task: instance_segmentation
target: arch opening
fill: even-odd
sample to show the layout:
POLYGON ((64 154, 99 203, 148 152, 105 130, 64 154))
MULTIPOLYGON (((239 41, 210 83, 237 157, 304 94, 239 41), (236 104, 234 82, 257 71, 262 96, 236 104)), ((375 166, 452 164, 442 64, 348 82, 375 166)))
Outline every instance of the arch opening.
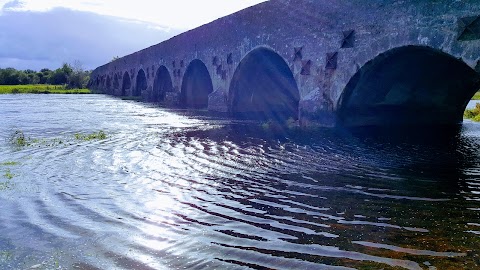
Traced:
POLYGON ((136 83, 133 93, 132 91, 132 96, 137 97, 141 96, 143 91, 145 91, 147 88, 147 81, 145 73, 143 70, 144 69, 140 69, 137 75, 136 82, 136 83))
POLYGON ((129 92, 131 87, 131 82, 130 77, 128 73, 129 72, 125 72, 123 78, 122 87, 121 96, 127 96, 128 92, 129 92))
POLYGON ((172 80, 170 74, 168 70, 165 66, 160 66, 156 73, 154 81, 153 90, 153 102, 160 102, 165 100, 165 97, 167 92, 171 92, 173 91, 173 87, 172 80))
POLYGON ((208 98, 209 94, 213 92, 213 86, 211 78, 207 68, 204 63, 200 60, 196 59, 191 62, 188 67, 183 78, 181 92, 181 97, 180 101, 182 106, 184 106, 188 108, 203 109, 208 107, 208 98))
POLYGON ((350 80, 343 92, 338 105, 338 117, 341 124, 347 126, 384 126, 407 125, 451 125, 461 123, 466 106, 479 87, 479 75, 471 68, 463 62, 439 50, 423 46, 407 46, 390 50, 378 56, 363 66, 350 80))
POLYGON ((237 67, 232 79, 229 92, 229 101, 230 110, 235 116, 244 118, 267 119, 282 122, 290 118, 294 119, 298 119, 299 104, 300 96, 296 81, 289 67, 282 57, 272 50, 265 48, 259 48, 252 51, 245 56, 237 67))

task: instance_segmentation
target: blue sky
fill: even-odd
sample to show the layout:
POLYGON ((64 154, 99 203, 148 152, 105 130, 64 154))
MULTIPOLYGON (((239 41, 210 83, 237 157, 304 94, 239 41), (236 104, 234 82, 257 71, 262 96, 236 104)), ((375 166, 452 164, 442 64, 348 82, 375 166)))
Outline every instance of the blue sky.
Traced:
POLYGON ((109 61, 115 56, 122 56, 158 43, 186 30, 191 29, 265 0, 141 0, 130 1, 102 0, 0 0, 0 68, 13 67, 19 69, 26 69, 57 68, 64 62, 72 63, 77 60, 83 64, 84 68, 92 69, 109 61))

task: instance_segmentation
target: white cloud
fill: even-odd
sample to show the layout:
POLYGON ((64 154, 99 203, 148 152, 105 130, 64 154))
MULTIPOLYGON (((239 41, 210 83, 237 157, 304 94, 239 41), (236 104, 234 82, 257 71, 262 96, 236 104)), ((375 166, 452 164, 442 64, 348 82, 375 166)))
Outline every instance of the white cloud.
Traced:
MULTIPOLYGON (((148 0, 123 1, 113 0, 100 0, 96 1, 80 0, 22 0, 22 5, 17 7, 9 8, 9 10, 24 11, 47 11, 57 7, 62 7, 74 10, 94 12, 103 15, 107 15, 148 22, 177 29, 190 29, 209 22, 237 11, 264 1, 266 0, 174 0, 160 0, 156 1, 148 0)), ((11 1, 0 0, 0 6, 2 6, 11 1)))
POLYGON ((63 62, 82 61, 86 68, 93 68, 109 61, 115 56, 122 56, 163 41, 181 32, 209 22, 265 0, 137 0, 131 1, 105 0, 0 0, 0 68, 8 67, 38 69, 45 67, 56 68, 63 62))
POLYGON ((76 59, 84 63, 85 67, 90 69, 107 62, 115 56, 122 56, 158 43, 179 33, 179 30, 173 29, 166 30, 161 28, 152 27, 148 24, 109 16, 105 16, 93 13, 62 8, 55 8, 46 12, 18 12, 6 11, 0 17, 0 68, 11 67, 23 69, 29 68, 36 70, 43 68, 58 68, 61 63, 66 62, 72 63, 76 59))

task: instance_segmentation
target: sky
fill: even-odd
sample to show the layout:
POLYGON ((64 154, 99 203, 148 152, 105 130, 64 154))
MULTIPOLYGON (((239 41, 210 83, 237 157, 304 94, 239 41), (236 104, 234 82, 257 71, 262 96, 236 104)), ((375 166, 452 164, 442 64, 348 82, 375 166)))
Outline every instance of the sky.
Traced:
POLYGON ((0 0, 0 68, 12 67, 23 70, 28 69, 39 70, 43 68, 57 69, 63 63, 72 63, 79 60, 85 69, 92 69, 108 62, 115 56, 123 56, 161 42, 187 30, 194 28, 245 8, 259 3, 266 0, 139 0, 129 1, 107 0, 0 0))

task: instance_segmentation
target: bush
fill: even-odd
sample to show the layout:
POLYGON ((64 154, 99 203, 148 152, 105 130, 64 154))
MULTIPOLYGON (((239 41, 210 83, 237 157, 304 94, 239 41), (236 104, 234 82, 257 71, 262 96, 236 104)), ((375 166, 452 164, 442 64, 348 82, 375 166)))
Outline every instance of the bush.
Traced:
POLYGON ((477 122, 480 122, 480 103, 477 103, 475 107, 476 108, 470 109, 465 110, 464 114, 464 118, 470 119, 477 122))

